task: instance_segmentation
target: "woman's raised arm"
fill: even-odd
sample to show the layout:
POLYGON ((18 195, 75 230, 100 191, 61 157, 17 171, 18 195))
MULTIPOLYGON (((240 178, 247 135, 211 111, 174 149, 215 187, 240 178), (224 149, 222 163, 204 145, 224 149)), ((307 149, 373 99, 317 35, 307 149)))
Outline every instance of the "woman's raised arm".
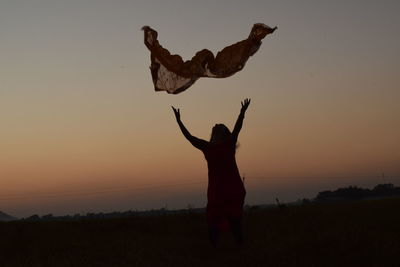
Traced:
POLYGON ((201 150, 204 150, 208 143, 207 141, 201 139, 191 135, 182 122, 180 118, 180 110, 173 107, 172 108, 173 110, 178 124, 183 134, 188 141, 195 147, 201 150))
POLYGON ((246 98, 245 100, 241 102, 241 110, 236 122, 234 128, 232 132, 232 136, 234 144, 236 144, 238 137, 239 134, 242 127, 245 114, 246 111, 250 103, 251 99, 246 98))

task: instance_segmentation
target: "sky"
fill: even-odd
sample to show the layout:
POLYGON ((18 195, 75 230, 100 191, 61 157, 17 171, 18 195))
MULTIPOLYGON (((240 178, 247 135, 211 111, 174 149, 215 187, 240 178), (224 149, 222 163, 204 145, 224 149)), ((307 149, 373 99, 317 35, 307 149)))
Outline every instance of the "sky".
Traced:
POLYGON ((216 1, 40 0, 0 0, 0 210, 19 217, 51 213, 55 215, 162 208, 204 207, 206 203, 207 167, 203 154, 191 146, 182 135, 175 121, 171 105, 181 109, 181 118, 191 133, 199 138, 208 139, 214 123, 224 123, 232 129, 244 98, 252 98, 240 136, 236 159, 247 190, 246 204, 273 203, 276 197, 285 202, 314 197, 319 191, 354 185, 370 188, 379 183, 393 183, 400 186, 400 52, 400 16, 400 2, 359 0, 344 1, 216 1), (179 96, 154 91, 149 70, 150 55, 143 43, 142 26, 148 25, 157 30, 160 44, 188 60, 199 50, 206 48, 216 53, 225 46, 247 38, 253 24, 259 22, 278 27, 277 31, 265 38, 259 51, 251 57, 242 71, 226 79, 201 79, 179 96))

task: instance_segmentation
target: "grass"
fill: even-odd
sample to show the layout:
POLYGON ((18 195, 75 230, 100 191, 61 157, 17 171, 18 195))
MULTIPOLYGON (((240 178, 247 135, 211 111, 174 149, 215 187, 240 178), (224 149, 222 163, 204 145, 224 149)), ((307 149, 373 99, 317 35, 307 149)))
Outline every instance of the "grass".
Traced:
POLYGON ((400 198, 349 203, 323 204, 314 204, 278 209, 248 210, 244 216, 245 244, 241 247, 236 245, 229 233, 224 233, 219 248, 211 248, 207 238, 207 228, 204 214, 181 214, 101 220, 30 222, 15 221, 0 224, 0 266, 119 266, 289 266, 400 266, 400 198))

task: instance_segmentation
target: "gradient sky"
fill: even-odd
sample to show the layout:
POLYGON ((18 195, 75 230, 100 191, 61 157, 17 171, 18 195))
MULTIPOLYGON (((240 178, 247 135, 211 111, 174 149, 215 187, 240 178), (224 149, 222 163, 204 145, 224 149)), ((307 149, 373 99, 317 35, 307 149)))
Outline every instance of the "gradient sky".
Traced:
POLYGON ((182 208, 190 204, 200 208, 206 204, 207 170, 203 155, 189 144, 181 134, 170 109, 171 105, 181 108, 181 118, 193 135, 208 140, 212 125, 221 122, 232 128, 240 109, 240 101, 247 97, 252 99, 239 140, 237 159, 239 170, 246 178, 247 204, 270 203, 278 196, 282 202, 313 196, 320 191, 350 185, 370 187, 383 182, 400 183, 400 28, 400 1, 264 1, 217 1, 39 0, 1 0, 0 5, 0 210, 16 216, 52 213, 57 215, 91 212, 168 207, 182 208), (201 79, 188 90, 178 95, 154 92, 149 69, 149 53, 143 43, 142 25, 149 25, 158 31, 160 44, 188 60, 198 50, 208 48, 215 53, 225 46, 247 38, 252 25, 257 22, 279 27, 276 32, 264 39, 262 47, 241 72, 227 79, 201 79))

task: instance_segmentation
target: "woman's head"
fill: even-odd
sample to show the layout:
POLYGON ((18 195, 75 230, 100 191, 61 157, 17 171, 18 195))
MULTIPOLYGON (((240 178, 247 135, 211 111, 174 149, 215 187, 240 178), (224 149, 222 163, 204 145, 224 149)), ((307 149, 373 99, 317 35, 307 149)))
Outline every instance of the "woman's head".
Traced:
POLYGON ((223 124, 215 124, 215 125, 212 129, 212 131, 210 141, 212 143, 219 143, 228 141, 231 137, 231 133, 229 129, 223 124))

